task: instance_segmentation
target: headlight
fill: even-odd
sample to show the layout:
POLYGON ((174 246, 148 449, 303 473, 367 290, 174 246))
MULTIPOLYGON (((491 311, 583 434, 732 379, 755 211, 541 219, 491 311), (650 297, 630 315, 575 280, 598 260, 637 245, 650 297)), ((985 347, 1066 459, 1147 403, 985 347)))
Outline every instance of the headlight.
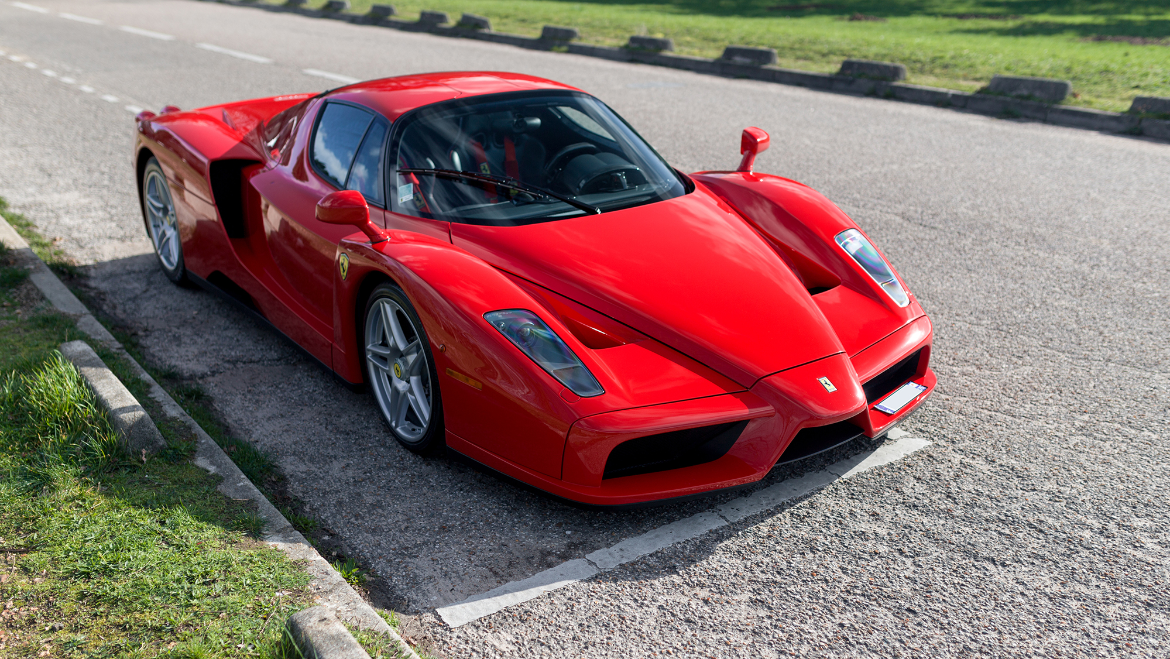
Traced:
POLYGON ((484 314, 484 318, 518 348, 547 372, 575 394, 582 397, 590 397, 605 393, 599 383, 567 345, 535 314, 526 310, 515 309, 495 311, 484 314))
POLYGON ((837 243, 889 296, 900 307, 908 306, 909 300, 906 292, 888 264, 863 234, 855 229, 849 229, 837 235, 835 239, 837 243))

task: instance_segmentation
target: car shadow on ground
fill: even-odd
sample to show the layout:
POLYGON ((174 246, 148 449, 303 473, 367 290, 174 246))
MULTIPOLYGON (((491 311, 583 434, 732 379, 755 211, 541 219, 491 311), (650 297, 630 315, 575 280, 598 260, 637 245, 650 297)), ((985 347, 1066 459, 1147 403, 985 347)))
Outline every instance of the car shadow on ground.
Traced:
POLYGON ((230 433, 272 457, 282 476, 282 490, 300 503, 293 508, 316 522, 312 535, 327 558, 351 557, 372 576, 367 589, 377 605, 410 613, 463 600, 689 516, 780 481, 823 469, 826 465, 874 448, 870 442, 858 442, 800 462, 779 466, 762 481, 742 490, 648 508, 614 510, 581 508, 518 483, 457 456, 423 457, 405 450, 392 437, 369 394, 353 391, 281 336, 233 304, 203 290, 173 286, 163 275, 151 253, 88 266, 81 287, 91 306, 138 346, 150 369, 164 374, 171 385, 195 385, 205 393, 217 418, 230 433))

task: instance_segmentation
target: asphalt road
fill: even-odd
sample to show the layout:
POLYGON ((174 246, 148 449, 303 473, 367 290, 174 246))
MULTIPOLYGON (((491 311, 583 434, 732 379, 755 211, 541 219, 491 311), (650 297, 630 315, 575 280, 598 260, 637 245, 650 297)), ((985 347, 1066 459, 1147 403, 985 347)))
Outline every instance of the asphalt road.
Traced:
MULTIPOLYGON (((418 614, 435 650, 446 656, 1010 656, 1167 656, 1170 652, 1167 471, 1170 412, 1170 145, 884 101, 387 30, 186 0, 140 2, 39 0, 41 12, 4 1, 0 12, 0 194, 87 267, 87 286, 100 309, 136 334, 150 361, 204 386, 232 431, 273 453, 296 494, 345 551, 379 575, 384 603, 418 614), (130 163, 133 107, 188 106, 333 87, 320 73, 355 78, 455 69, 502 69, 555 78, 593 92, 621 113, 676 166, 688 170, 732 167, 742 127, 756 124, 771 133, 773 147, 758 160, 758 169, 806 182, 835 200, 877 240, 935 320, 938 393, 904 428, 932 445, 898 462, 831 485, 800 503, 750 518, 455 629, 445 628, 432 611, 740 496, 634 512, 580 511, 448 459, 422 459, 396 447, 368 397, 348 391, 278 338, 205 293, 171 287, 158 270, 143 234, 130 163)), ((769 485, 794 474, 791 470, 769 476, 769 485)))

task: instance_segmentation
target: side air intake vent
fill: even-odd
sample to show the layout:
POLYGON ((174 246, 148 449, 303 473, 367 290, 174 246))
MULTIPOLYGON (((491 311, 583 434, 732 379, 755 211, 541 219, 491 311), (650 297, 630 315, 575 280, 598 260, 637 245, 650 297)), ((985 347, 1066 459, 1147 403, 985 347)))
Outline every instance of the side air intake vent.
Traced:
POLYGON ((219 160, 209 164, 209 177, 215 204, 229 238, 247 238, 244 208, 243 170, 247 167, 259 164, 257 160, 219 160))
POLYGON ((863 435, 862 429, 846 421, 830 424, 831 425, 803 429, 799 431, 777 463, 780 464, 803 459, 835 448, 863 435))
POLYGON ((626 441, 615 447, 608 457, 603 476, 606 479, 650 473, 691 466, 714 461, 728 452, 742 433, 749 421, 741 421, 651 435, 626 441))
POLYGON ((869 403, 872 404, 913 378, 917 373, 921 349, 889 368, 862 385, 869 403))

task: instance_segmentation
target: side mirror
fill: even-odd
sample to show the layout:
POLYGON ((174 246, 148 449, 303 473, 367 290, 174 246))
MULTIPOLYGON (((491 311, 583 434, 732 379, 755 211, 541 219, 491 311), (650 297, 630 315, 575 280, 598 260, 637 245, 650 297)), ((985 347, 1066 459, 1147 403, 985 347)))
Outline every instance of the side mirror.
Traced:
POLYGON ((316 219, 321 222, 336 225, 351 225, 356 227, 368 236, 372 243, 384 241, 386 238, 382 231, 371 223, 368 204, 360 192, 353 190, 342 190, 329 193, 318 202, 316 208, 316 219))
POLYGON ((743 130, 741 141, 741 153, 743 157, 737 171, 742 172, 751 173, 756 156, 767 149, 770 144, 770 137, 768 133, 761 129, 756 127, 750 127, 743 130))

